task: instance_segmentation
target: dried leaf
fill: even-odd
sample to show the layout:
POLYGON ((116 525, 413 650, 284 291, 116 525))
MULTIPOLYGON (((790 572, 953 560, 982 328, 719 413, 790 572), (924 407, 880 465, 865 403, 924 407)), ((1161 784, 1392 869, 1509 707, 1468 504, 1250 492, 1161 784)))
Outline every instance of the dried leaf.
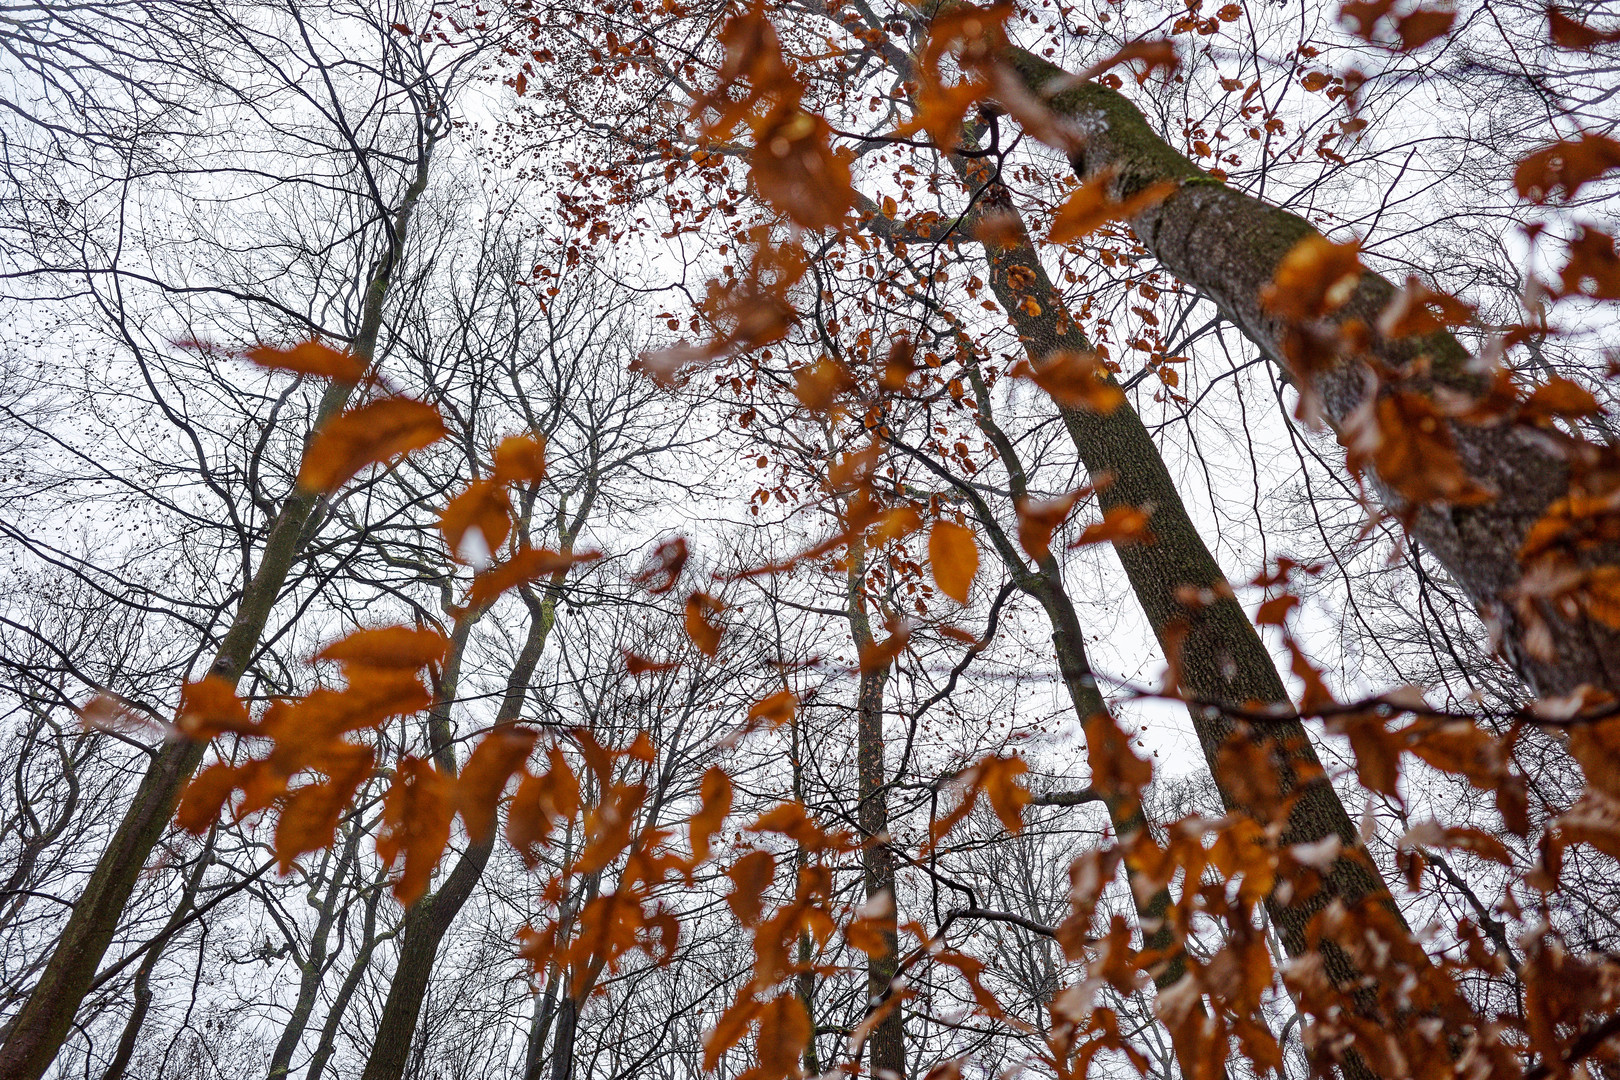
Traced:
POLYGON ((834 152, 830 144, 831 129, 824 119, 801 108, 796 102, 779 104, 754 128, 755 148, 750 154, 751 178, 763 198, 777 210, 806 229, 815 230, 840 225, 856 200, 846 157, 834 152))
POLYGON ((504 483, 491 478, 472 481, 464 491, 451 500, 440 516, 439 526, 453 557, 460 561, 483 565, 504 543, 512 527, 512 504, 504 483), (477 529, 479 541, 467 542, 467 534, 477 529))
POLYGON ((1138 507, 1119 505, 1106 509, 1102 520, 1085 527, 1075 541, 1070 544, 1070 549, 1095 544, 1109 542, 1122 546, 1134 543, 1153 543, 1153 537, 1149 527, 1149 514, 1138 507))
POLYGON ((1620 42, 1620 29, 1605 32, 1595 30, 1562 13, 1557 7, 1549 5, 1546 10, 1549 23, 1549 37, 1558 47, 1573 51, 1588 51, 1599 45, 1620 42))
POLYGON ((1359 242, 1335 243, 1314 232, 1297 243, 1280 262, 1269 285, 1262 290, 1261 301, 1266 310, 1286 320, 1299 322, 1318 319, 1343 306, 1353 295, 1362 273, 1359 257, 1359 242))
POLYGON ((724 628, 713 617, 726 609, 722 602, 703 592, 694 592, 686 599, 684 623, 687 634, 699 651, 712 658, 717 654, 724 628))
POLYGON ((316 434, 305 454, 298 478, 298 485, 309 492, 333 493, 359 471, 373 464, 382 463, 432 444, 448 434, 436 409, 427 403, 401 398, 387 398, 346 412, 327 421, 316 434))
POLYGON ((182 829, 199 836, 211 828, 243 777, 241 768, 217 761, 201 771, 188 782, 180 802, 176 817, 177 823, 182 829))
POLYGON ((546 439, 541 435, 528 436, 508 436, 496 447, 493 457, 493 477, 499 483, 537 483, 546 477, 546 439))
POLYGON ((784 689, 757 702, 748 710, 747 717, 750 728, 756 723, 762 722, 770 728, 776 728, 793 719, 798 703, 798 698, 790 691, 784 689))
POLYGON ((1124 403, 1125 396, 1097 355, 1064 350, 1051 353, 1036 365, 1022 359, 1007 371, 1010 376, 1031 380, 1061 405, 1102 414, 1108 414, 1124 403))
POLYGON ((726 873, 733 883, 733 890, 726 896, 726 902, 741 923, 748 927, 757 924, 763 912, 763 894, 774 879, 775 857, 768 851, 758 850, 743 856, 726 873))
POLYGON ((1402 51, 1412 51, 1449 32, 1457 17, 1454 11, 1419 8, 1396 20, 1396 31, 1402 51))
POLYGON ((1096 173, 1067 198, 1055 215, 1047 241, 1056 244, 1066 244, 1090 234, 1110 220, 1127 220, 1157 205, 1176 191, 1179 185, 1174 182, 1163 181, 1152 184, 1120 201, 1115 201, 1109 193, 1116 175, 1112 169, 1096 173))
POLYGON ((730 780, 726 773, 717 766, 711 766, 704 774, 701 784, 699 810, 689 818, 689 832, 693 866, 709 859, 711 839, 721 828, 732 806, 733 792, 730 780))
POLYGON ((498 729, 485 736, 474 749, 455 781, 455 801, 470 838, 475 844, 485 844, 493 838, 496 824, 496 807, 510 778, 522 769, 534 747, 537 737, 534 732, 514 729, 498 729))
POLYGON ((1062 524, 1078 501, 1087 493, 1087 489, 1080 489, 1048 500, 1018 499, 1015 504, 1018 521, 1018 539, 1025 552, 1038 563, 1050 557, 1050 544, 1052 533, 1062 524))
POLYGON ((249 350, 246 355, 250 361, 262 367, 290 371, 302 375, 332 378, 342 382, 357 383, 365 377, 368 363, 348 352, 334 349, 317 340, 311 339, 285 349, 261 345, 249 350))
POLYGON ((1620 168, 1620 142, 1602 135, 1582 133, 1578 138, 1555 143, 1523 158, 1515 168, 1514 183, 1520 197, 1537 204, 1547 203, 1562 188, 1562 200, 1566 203, 1574 199, 1582 187, 1603 177, 1611 170, 1620 168))
POLYGON ((562 576, 575 566, 603 558, 602 553, 594 550, 558 552, 543 548, 537 549, 525 546, 518 549, 507 561, 475 575, 468 594, 468 607, 475 609, 488 604, 510 589, 548 577, 559 584, 562 576))
POLYGON ((255 734, 259 729, 251 719, 245 706, 236 696, 234 683, 222 677, 211 675, 185 686, 176 719, 176 729, 193 740, 204 741, 222 733, 255 734))
POLYGON ((1380 479, 1414 507, 1439 502, 1457 506, 1476 505, 1491 500, 1491 494, 1464 472, 1449 422, 1430 397, 1401 390, 1392 390, 1369 396, 1341 423, 1338 437, 1347 450, 1347 465, 1359 474, 1372 465, 1380 479))
POLYGON ((953 522, 942 520, 936 522, 930 532, 928 551, 933 578, 939 590, 960 604, 967 605, 971 586, 979 566, 980 556, 974 535, 971 529, 953 522))
POLYGON ((436 667, 443 664, 449 640, 435 630, 396 625, 381 628, 357 630, 315 653, 315 659, 340 662, 350 674, 366 669, 417 671, 425 667, 436 667))
POLYGON ((375 841, 378 855, 391 869, 403 854, 404 865, 393 891, 397 901, 408 907, 424 894, 449 838, 454 796, 452 782, 441 774, 430 761, 408 756, 400 760, 394 781, 383 802, 382 827, 375 841))
POLYGON ((678 582, 681 573, 689 558, 688 546, 684 537, 676 536, 661 542, 655 549, 645 567, 632 576, 632 580, 654 594, 663 594, 672 590, 678 582))

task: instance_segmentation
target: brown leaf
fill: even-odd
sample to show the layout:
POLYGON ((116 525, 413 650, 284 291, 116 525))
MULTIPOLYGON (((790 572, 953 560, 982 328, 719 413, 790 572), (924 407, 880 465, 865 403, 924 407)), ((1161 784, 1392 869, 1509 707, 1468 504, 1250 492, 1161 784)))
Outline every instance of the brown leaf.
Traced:
POLYGON ((1145 210, 1157 205, 1176 191, 1179 185, 1175 182, 1163 181, 1152 184, 1120 201, 1115 201, 1109 193, 1116 173, 1112 169, 1098 172, 1066 199, 1055 215, 1048 237, 1048 243, 1065 244, 1090 234, 1110 220, 1128 220, 1145 210))
POLYGON ((763 722, 770 728, 775 728, 790 721, 795 714, 799 699, 790 691, 784 689, 757 702, 748 710, 747 717, 751 727, 754 722, 763 722))
POLYGON ((507 729, 491 731, 476 746, 455 781, 455 801, 470 838, 476 844, 487 843, 494 835, 496 823, 496 807, 510 778, 522 769, 534 747, 537 735, 530 731, 507 729))
POLYGON ((674 588, 689 557, 688 545, 684 537, 678 536, 663 540, 655 549, 645 566, 630 579, 655 594, 665 594, 674 588))
POLYGON ((711 766, 704 774, 701 784, 699 810, 689 818, 689 832, 693 866, 708 860, 710 853, 710 845, 713 837, 720 830, 732 806, 733 792, 730 780, 726 773, 717 766, 711 766))
POLYGON ((694 592, 686 599, 684 623, 687 634, 699 651, 712 658, 716 656, 723 633, 723 628, 713 617, 726 609, 726 604, 703 592, 694 592))
POLYGON ((1405 287, 1396 295, 1379 315, 1376 328, 1386 338, 1395 339, 1429 334, 1445 328, 1466 325, 1473 317, 1474 309, 1451 296, 1428 288, 1417 277, 1409 277, 1405 287))
POLYGON ((1605 32, 1595 30, 1562 13, 1557 7, 1549 5, 1546 10, 1549 23, 1549 35, 1552 42, 1560 48, 1575 51, 1587 51, 1599 45, 1620 41, 1620 29, 1605 32))
POLYGON ((1402 51, 1412 51, 1447 33, 1455 21, 1456 15, 1455 11, 1420 8, 1396 20, 1396 31, 1402 51))
POLYGON ((1061 350, 1050 354, 1036 365, 1021 359, 1008 370, 1009 376, 1030 379, 1060 405, 1102 414, 1108 414, 1125 402, 1125 395, 1096 354, 1061 350))
POLYGON ((980 564, 980 556, 973 532, 969 528, 949 521, 941 520, 936 522, 930 532, 928 550, 931 572, 939 590, 960 604, 967 605, 971 586, 980 564))
POLYGON ((285 349, 261 345, 249 350, 246 355, 250 361, 262 367, 290 371, 303 375, 332 378, 342 382, 357 383, 365 377, 368 363, 348 352, 334 349, 317 340, 311 339, 285 349))
POLYGON ((775 858, 769 851, 757 850, 743 856, 726 873, 733 883, 733 890, 726 896, 726 902, 741 923, 753 927, 759 920, 764 908, 763 893, 774 880, 775 858))
POLYGON ((242 768, 217 761, 201 771, 187 783, 176 816, 177 824, 183 829, 196 835, 204 834, 213 825, 243 777, 242 768))
POLYGON ((394 781, 383 801, 382 826, 376 841, 378 855, 391 869, 403 854, 404 865, 393 891, 397 900, 407 908, 425 893, 433 872, 449 840, 454 794, 451 781, 438 772, 432 762, 408 756, 399 762, 394 781))
POLYGON ((278 858, 280 874, 288 873, 297 857, 307 852, 321 850, 333 845, 338 822, 360 784, 369 776, 375 760, 371 748, 338 742, 322 763, 330 778, 327 782, 300 787, 286 798, 277 823, 273 846, 278 858))
POLYGON ((459 561, 481 563, 496 553, 509 535, 512 524, 512 504, 504 483, 491 478, 473 480, 465 490, 450 501, 440 516, 439 526, 453 557, 459 561), (476 528, 482 541, 473 550, 482 549, 476 560, 464 547, 467 534, 476 528))
POLYGON ((341 662, 349 673, 370 669, 416 671, 429 666, 436 667, 442 665, 449 643, 441 633, 430 629, 395 625, 381 628, 357 630, 325 647, 315 655, 315 659, 341 662))
POLYGON ((185 686, 176 719, 176 727, 181 733, 194 740, 204 741, 222 733, 255 734, 259 728, 251 719, 245 706, 236 696, 234 683, 222 677, 210 675, 203 679, 185 686))
POLYGON ((763 198, 780 212, 808 230, 817 230, 841 224, 856 200, 847 158, 835 152, 830 145, 831 129, 824 119, 801 108, 796 102, 778 105, 754 128, 755 147, 750 155, 751 177, 763 198))
POLYGON ((677 669, 681 666, 679 661, 656 661, 628 650, 621 649, 627 672, 633 676, 645 674, 666 672, 677 669))
POLYGON ((493 457, 493 476, 498 483, 534 483, 543 480, 546 475, 546 439, 542 436, 508 436, 496 447, 493 457))
POLYGON ((1051 499, 1037 500, 1022 498, 1015 501, 1018 524, 1018 539, 1025 552, 1038 563, 1050 556, 1050 542, 1052 534, 1065 520, 1077 502, 1087 493, 1087 489, 1080 489, 1051 499))
POLYGON ((811 1036, 810 1019, 797 992, 785 992, 766 1003, 760 1011, 755 1065, 741 1074, 737 1080, 785 1080, 800 1077, 799 1058, 811 1036))
POLYGON ((333 493, 359 471, 371 465, 385 462, 438 441, 448 433, 436 409, 427 403, 401 398, 387 398, 346 412, 327 421, 316 434, 305 454, 298 478, 298 485, 309 492, 333 493))
POLYGON ((1620 168, 1620 142, 1602 135, 1582 133, 1578 138, 1555 143, 1523 158, 1515 168, 1514 183, 1520 197, 1537 204, 1547 203, 1562 188, 1562 199, 1566 202, 1572 201, 1583 186, 1601 178, 1611 170, 1620 168))
POLYGON ((1320 318, 1343 306, 1353 295, 1362 273, 1359 257, 1359 241, 1338 244, 1314 232, 1298 242, 1279 263, 1271 283, 1261 291, 1262 307, 1288 321, 1306 321, 1320 318))
POLYGON ((826 412, 832 409, 839 394, 854 388, 855 384, 847 368, 835 359, 824 357, 814 363, 793 372, 795 382, 793 394, 805 408, 818 412, 826 412))
POLYGON ((1614 237, 1588 226, 1580 226, 1575 237, 1569 244, 1570 257, 1561 272, 1562 296, 1578 295, 1607 300, 1620 299, 1620 256, 1616 253, 1614 237))
POLYGON ((1340 425, 1339 439, 1346 448, 1348 467, 1360 474, 1371 464, 1380 479, 1414 507, 1439 502, 1456 506, 1477 505, 1490 500, 1492 495, 1464 472, 1449 423, 1430 397, 1397 389, 1368 396, 1340 425))
POLYGON ((1099 543, 1110 542, 1121 546, 1134 543, 1153 543, 1153 537, 1149 527, 1149 514, 1138 507, 1119 505, 1104 510, 1103 520, 1085 527, 1075 541, 1070 544, 1071 549, 1099 543))
POLYGON ((885 627, 890 635, 883 641, 861 646, 858 652, 858 663, 860 671, 872 671, 886 668, 895 661, 908 644, 911 634, 910 624, 903 618, 892 618, 885 621, 885 627))
POLYGON ((602 558, 602 553, 594 550, 557 552, 544 548, 537 549, 525 546, 520 548, 506 561, 475 575, 468 594, 468 606, 475 609, 491 602, 505 592, 520 585, 548 578, 559 584, 562 576, 575 566, 602 558))

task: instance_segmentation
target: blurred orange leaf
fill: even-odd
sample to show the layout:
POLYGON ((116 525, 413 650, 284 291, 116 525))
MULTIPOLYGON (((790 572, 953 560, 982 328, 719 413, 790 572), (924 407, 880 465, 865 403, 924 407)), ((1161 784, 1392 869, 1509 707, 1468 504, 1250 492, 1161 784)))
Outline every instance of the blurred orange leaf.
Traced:
POLYGON ((939 590, 960 604, 967 605, 971 585, 979 568, 980 556, 972 530, 950 521, 941 520, 936 522, 930 532, 928 550, 933 578, 939 590))
POLYGON ((365 377, 368 364, 351 353, 334 349, 317 340, 310 339, 286 349, 262 345, 249 350, 246 355, 251 362, 262 367, 289 371, 304 375, 333 378, 343 382, 356 383, 365 377))
POLYGON ((390 869, 403 857, 403 869, 394 886, 394 895, 401 904, 408 907, 424 894, 449 838, 454 799, 453 783, 440 773, 430 761, 408 756, 400 760, 394 781, 383 801, 381 827, 375 844, 379 856, 390 869))
POLYGON ((367 466, 384 462, 432 444, 448 434, 437 410, 427 403, 403 398, 387 398, 343 413, 327 421, 316 434, 305 455, 298 479, 299 487, 309 491, 332 493, 367 466))

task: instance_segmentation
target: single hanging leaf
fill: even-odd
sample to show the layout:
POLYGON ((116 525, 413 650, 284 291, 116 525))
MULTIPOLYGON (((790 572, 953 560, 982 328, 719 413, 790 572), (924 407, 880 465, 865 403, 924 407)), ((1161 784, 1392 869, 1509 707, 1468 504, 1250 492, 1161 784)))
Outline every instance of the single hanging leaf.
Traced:
POLYGON ((701 784, 699 810, 689 818, 690 841, 693 867, 709 859, 711 839, 719 832, 732 806, 733 792, 730 780, 726 773, 717 766, 711 766, 704 774, 701 784))
POLYGON ((724 628, 713 617, 725 609, 725 605, 704 592, 694 592, 687 599, 685 605, 685 628, 688 635, 701 653, 712 658, 717 654, 724 628))
POLYGON ((494 452, 494 477, 498 483, 531 483, 543 480, 546 474, 546 439, 542 436, 512 436, 503 439, 494 452))
POLYGON ((1051 536, 1067 517, 1075 505, 1090 489, 1083 488, 1051 499, 1041 500, 1022 498, 1015 502, 1018 524, 1018 539, 1025 552, 1038 563, 1049 556, 1051 536))
POLYGON ((960 604, 967 604, 971 585, 979 568, 980 556, 972 530, 953 522, 941 520, 935 523, 930 533, 928 547, 929 558, 934 580, 939 590, 960 604))
POLYGON ((498 552, 510 532, 512 524, 512 504, 504 483, 492 478, 472 481, 464 491, 452 499, 441 514, 439 524, 453 558, 463 562, 473 561, 470 548, 464 552, 464 543, 470 530, 476 529, 482 537, 482 553, 476 561, 480 563, 487 562, 488 556, 498 552))
POLYGON ((255 734, 259 729, 251 719, 245 706, 236 696, 234 683, 219 676, 210 675, 194 683, 189 684, 183 689, 181 705, 177 713, 176 726, 181 733, 194 740, 204 741, 222 733, 255 734))
POLYGON ((537 736, 531 731, 509 729, 490 732, 475 748, 455 781, 456 806, 474 843, 486 843, 493 837, 496 823, 496 808, 502 793, 511 777, 522 769, 534 747, 537 736))
POLYGON ((357 630, 317 652, 314 659, 341 662, 350 674, 362 669, 399 669, 414 671, 443 664, 449 640, 435 630, 396 625, 382 628, 357 630))
POLYGON ((1128 219, 1158 204, 1175 192, 1178 186, 1175 182, 1163 181, 1151 185, 1121 201, 1115 201, 1109 193, 1115 174, 1113 170, 1104 170, 1090 178, 1064 202, 1055 215, 1048 238, 1049 243, 1065 244, 1088 235, 1111 220, 1128 219))
POLYGON ((751 176, 762 197, 781 213, 806 229, 815 230, 840 225, 856 200, 847 159, 830 146, 831 131, 826 121, 792 103, 777 106, 755 129, 755 147, 750 156, 751 176))
POLYGON ((348 352, 338 350, 312 339, 283 350, 268 346, 261 345, 249 350, 246 355, 251 362, 262 367, 288 371, 303 375, 332 378, 342 382, 357 383, 366 376, 367 363, 348 352))
POLYGON ((1111 378, 1108 370, 1096 354, 1061 350, 1049 355, 1036 364, 1021 359, 1008 370, 1008 375, 1031 380, 1062 406, 1104 414, 1108 414, 1125 402, 1124 392, 1111 378))
POLYGON ((400 761, 394 782, 383 802, 382 827, 376 841, 378 855, 390 869, 403 855, 404 867, 392 890, 397 900, 407 908, 425 893, 433 872, 449 840, 453 803, 453 785, 428 761, 408 756, 400 761))
POLYGON ((316 434, 305 455, 298 479, 299 486, 308 491, 331 494, 364 468, 393 459, 436 442, 448 433, 436 409, 427 403, 403 398, 387 398, 346 412, 328 421, 316 434))

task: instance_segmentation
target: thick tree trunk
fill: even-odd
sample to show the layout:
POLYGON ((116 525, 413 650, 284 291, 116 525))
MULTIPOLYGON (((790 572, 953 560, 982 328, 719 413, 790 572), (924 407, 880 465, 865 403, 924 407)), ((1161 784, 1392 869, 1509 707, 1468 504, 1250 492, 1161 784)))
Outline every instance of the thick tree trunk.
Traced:
MULTIPOLYGON (((1126 404, 1104 414, 1060 405, 1061 417, 1091 478, 1113 477, 1098 497, 1101 507, 1133 506, 1148 511, 1152 542, 1115 544, 1115 553, 1163 651, 1178 658, 1182 692, 1188 696, 1192 723, 1226 809, 1270 821, 1274 807, 1255 805, 1245 793, 1257 788, 1252 777, 1236 776, 1220 751, 1235 737, 1256 741, 1276 770, 1276 783, 1284 798, 1294 799, 1280 841, 1288 846, 1336 837, 1342 848, 1319 890, 1298 890, 1287 904, 1270 898, 1267 905, 1291 957, 1310 953, 1306 930, 1314 914, 1336 898, 1352 906, 1375 897, 1399 920, 1399 910, 1361 842, 1359 833, 1326 775, 1304 727, 1297 719, 1278 719, 1240 733, 1229 709, 1271 705, 1286 715, 1293 707, 1270 654, 1188 514, 1157 447, 1135 410, 1126 404)), ((993 189, 980 199, 988 211, 1006 214, 1014 242, 986 248, 991 288, 1009 315, 1030 357, 1038 362, 1058 350, 1090 351, 1090 343, 1066 310, 1005 190, 993 189)), ((1329 973, 1343 986, 1360 977, 1340 951, 1331 948, 1327 957, 1329 973)), ((1013 449, 997 430, 989 433, 1004 455, 1013 449)))
MULTIPOLYGON (((863 660, 857 694, 857 819, 864 842, 862 853, 865 892, 869 903, 887 896, 888 908, 880 931, 886 948, 877 956, 868 956, 868 1000, 887 996, 899 966, 898 913, 895 904, 895 860, 887 838, 889 820, 886 782, 883 703, 889 664, 870 665, 863 660)), ((867 1041, 871 1074, 879 1080, 897 1080, 906 1076, 903 1010, 896 1006, 882 1019, 867 1041)), ((863 593, 865 570, 865 541, 858 538, 849 543, 846 604, 852 636, 859 652, 868 653, 875 643, 863 593)))
MULTIPOLYGON (((165 744, 153 757, 129 807, 96 866, 54 948, 50 960, 0 1045, 0 1075, 10 1080, 39 1080, 55 1057, 88 990, 151 851, 167 828, 183 787, 205 755, 206 743, 176 740, 165 744)), ((245 672, 294 561, 309 538, 305 530, 320 501, 317 494, 297 489, 285 499, 269 530, 259 563, 208 673, 236 685, 245 672)), ((390 250, 369 281, 360 329, 350 349, 368 364, 374 356, 392 274, 401 256, 410 218, 426 186, 433 143, 429 141, 396 213, 390 250)), ((315 423, 316 428, 341 411, 353 391, 353 384, 333 383, 322 397, 315 423)))
MULTIPOLYGON (((1047 103, 1085 138, 1070 160, 1083 179, 1113 169, 1112 192, 1120 198, 1164 180, 1178 185, 1170 196, 1131 220, 1137 236, 1169 271, 1207 296, 1270 360, 1288 369, 1285 322, 1265 309, 1261 298, 1287 253, 1317 231, 1301 217, 1236 190, 1208 175, 1164 141, 1125 96, 1093 82, 1076 83, 1062 70, 1022 50, 1009 49, 1004 56, 1033 93, 1062 79, 1067 87, 1047 103)), ((1480 506, 1430 505, 1411 515, 1411 534, 1438 559, 1489 620, 1501 625, 1504 654, 1531 691, 1542 696, 1568 693, 1587 682, 1620 694, 1620 631, 1578 610, 1535 600, 1533 609, 1548 634, 1542 643, 1514 600, 1525 575, 1518 556, 1528 531, 1570 487, 1569 464, 1533 433, 1513 425, 1480 425, 1447 420, 1464 472, 1496 496, 1480 506)), ((1419 355, 1426 356, 1430 373, 1402 384, 1410 391, 1453 390, 1470 396, 1484 389, 1482 377, 1470 368, 1467 352, 1449 332, 1392 341, 1375 330, 1397 289, 1380 275, 1364 272, 1351 299, 1331 316, 1334 325, 1357 319, 1369 329, 1368 355, 1391 370, 1410 374, 1419 355)), ((1357 359, 1311 374, 1327 420, 1341 424, 1367 397, 1371 373, 1368 363, 1357 359)), ((1614 544, 1605 542, 1583 556, 1583 567, 1620 563, 1614 544)), ((1374 485, 1387 510, 1400 514, 1409 509, 1385 484, 1374 485)))

